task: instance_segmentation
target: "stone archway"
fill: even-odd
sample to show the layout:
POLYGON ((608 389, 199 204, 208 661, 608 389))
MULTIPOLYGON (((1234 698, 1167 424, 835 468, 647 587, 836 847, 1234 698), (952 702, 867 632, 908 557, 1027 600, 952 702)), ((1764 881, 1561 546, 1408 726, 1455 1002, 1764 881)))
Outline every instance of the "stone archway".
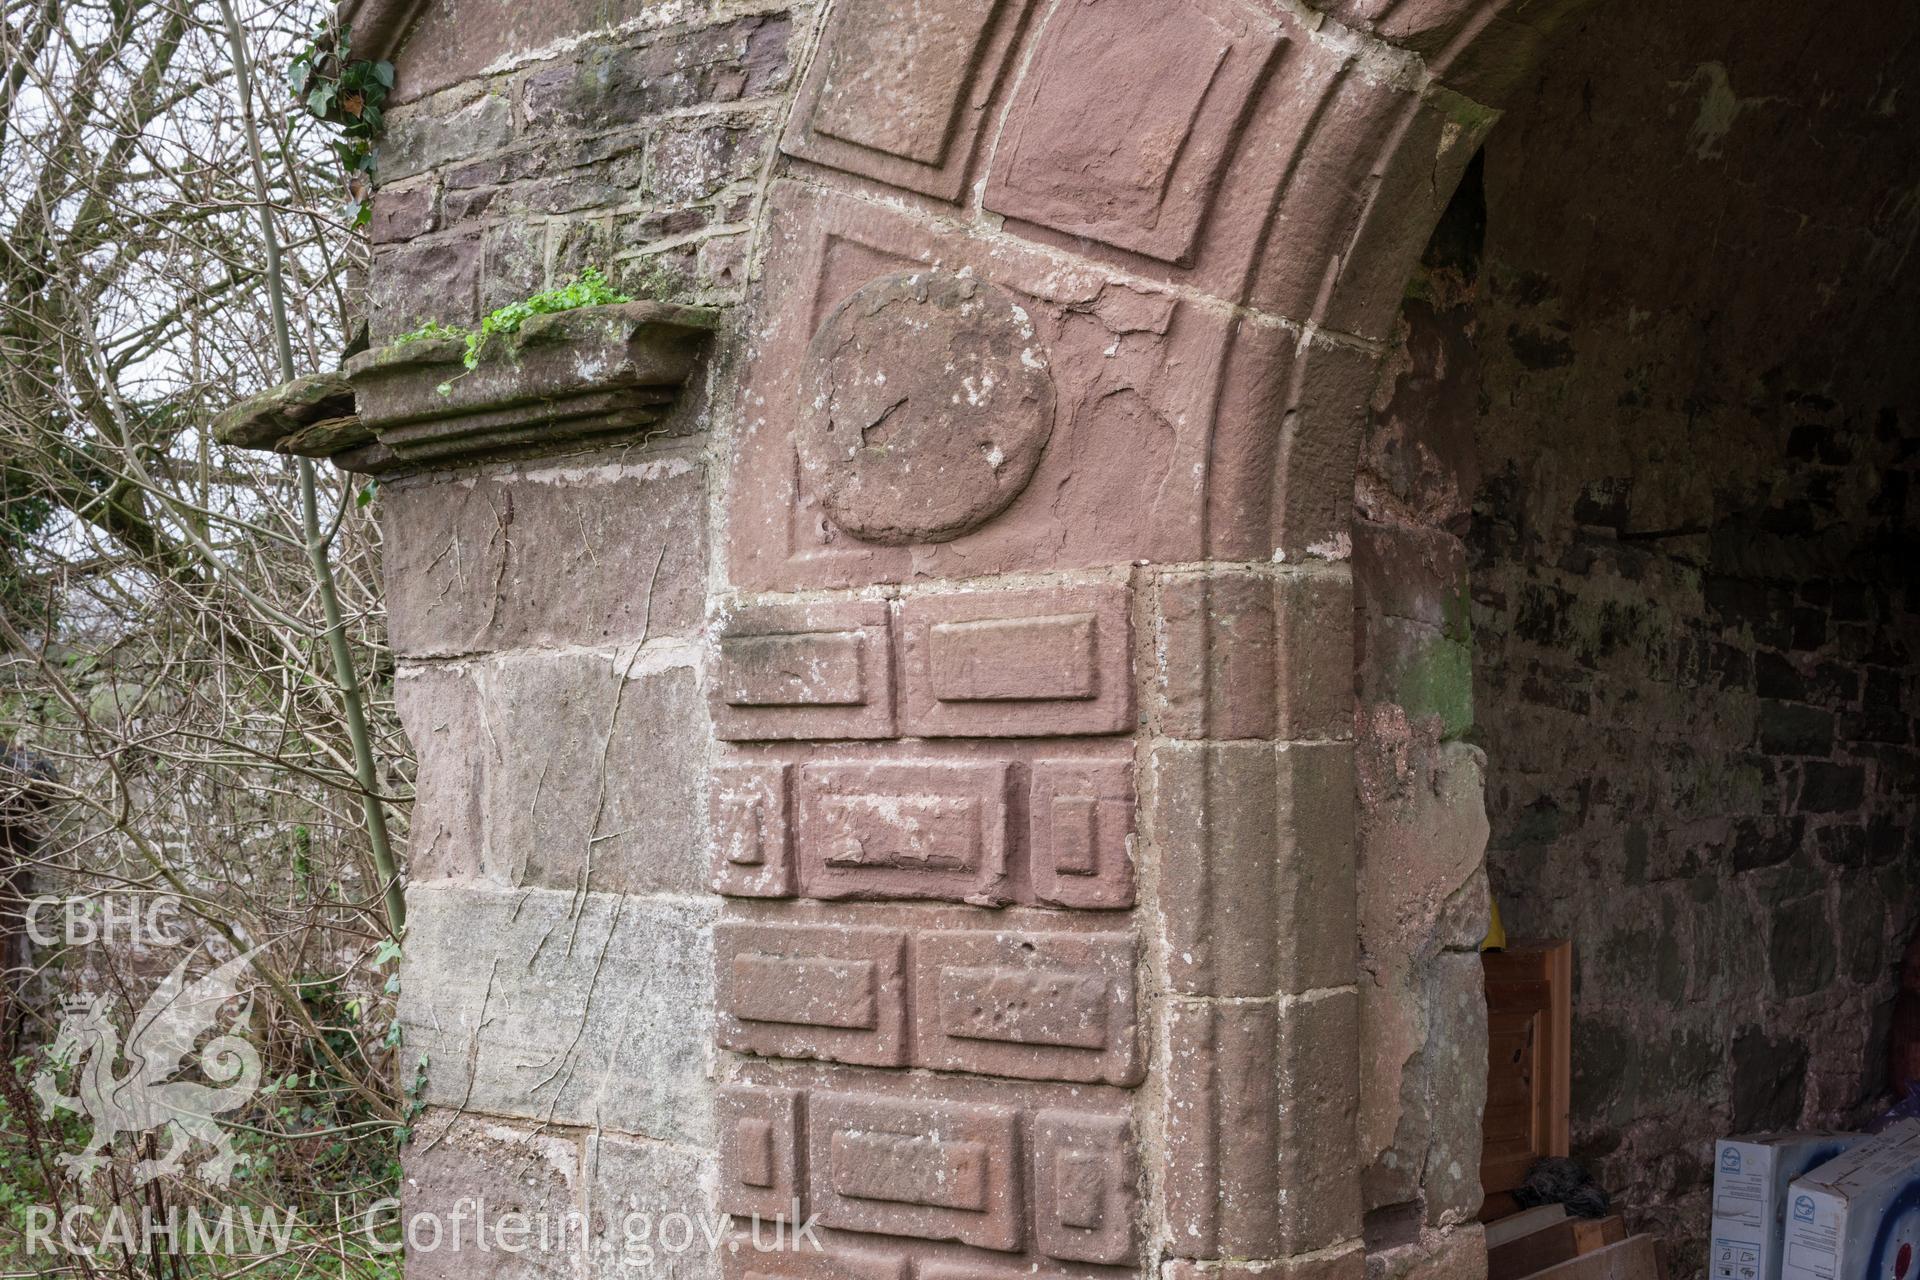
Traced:
MULTIPOLYGON (((749 323, 727 506, 716 679, 716 887, 730 898, 716 933, 719 1035, 733 1082, 722 1093, 721 1207, 745 1212, 799 1190, 874 1274, 989 1275, 1084 1264, 1349 1276, 1361 1270, 1360 1005, 1356 986, 1349 513, 1361 428, 1407 275, 1540 33, 1569 6, 1533 8, 1518 22, 1495 5, 1350 13, 1386 40, 1280 5, 1100 3, 939 5, 920 28, 888 21, 889 5, 844 3, 827 23, 780 145, 792 161, 770 191, 763 293, 749 323)), ((1400 1266, 1478 1266, 1477 1231, 1435 1232, 1400 1266)))

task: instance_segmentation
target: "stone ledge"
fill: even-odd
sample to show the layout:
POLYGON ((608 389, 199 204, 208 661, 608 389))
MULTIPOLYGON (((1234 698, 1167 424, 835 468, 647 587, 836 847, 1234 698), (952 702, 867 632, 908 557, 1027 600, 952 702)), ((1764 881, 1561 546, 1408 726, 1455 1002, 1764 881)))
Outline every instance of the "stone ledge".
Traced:
POLYGON ((428 338, 395 343, 351 357, 339 374, 310 375, 258 395, 220 415, 215 436, 228 444, 331 460, 344 470, 373 474, 546 453, 642 433, 663 419, 693 372, 720 315, 716 310, 650 302, 628 302, 530 317, 515 335, 490 341, 474 369, 465 367, 463 337, 428 338))

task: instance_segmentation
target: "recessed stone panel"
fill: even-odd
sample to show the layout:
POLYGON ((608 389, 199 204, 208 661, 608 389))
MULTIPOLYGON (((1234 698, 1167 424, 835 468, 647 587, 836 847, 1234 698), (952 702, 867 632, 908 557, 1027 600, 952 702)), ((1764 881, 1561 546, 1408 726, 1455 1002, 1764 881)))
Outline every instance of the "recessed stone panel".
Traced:
POLYGON ((796 1204, 804 1216, 804 1188, 799 1181, 801 1093, 786 1088, 730 1086, 717 1091, 716 1134, 720 1149, 720 1180, 714 1203, 719 1211, 740 1216, 757 1216, 768 1222, 778 1217, 792 1222, 796 1204))
POLYGON ((823 761, 801 766, 798 783, 800 877, 805 895, 822 898, 933 899, 1000 905, 1012 899, 1008 876, 1007 765, 996 762, 921 760, 890 763, 823 761))
POLYGON ((1014 591, 985 591, 907 597, 899 606, 904 649, 905 731, 922 736, 1037 736, 1117 733, 1133 727, 1128 590, 1116 584, 1014 591))
POLYGON ((1130 936, 968 931, 925 933, 915 943, 916 1063, 928 1067, 1014 1077, 1133 1085, 1143 1074, 1136 1027, 1133 944, 1130 936))
POLYGON ((716 734, 726 740, 890 737, 894 729, 892 659, 886 605, 876 601, 739 606, 725 621, 719 643, 719 657, 709 700, 716 734))
POLYGON ((808 1158, 813 1210, 828 1227, 954 1241, 1005 1252, 1020 1249, 1024 1238, 1016 1110, 990 1105, 909 1101, 873 1095, 822 1093, 811 1097, 808 1158))
POLYGON ((713 844, 712 889, 730 896, 761 897, 789 897, 794 891, 788 793, 789 766, 780 762, 716 766, 710 782, 710 816, 713 844))
POLYGON ((1002 77, 1008 51, 1032 0, 860 0, 839 6, 802 91, 781 147, 788 153, 949 201, 960 199, 991 98, 1002 77))
POLYGON ((715 926, 717 1033, 721 1047, 766 1056, 826 1059, 862 1065, 897 1066, 906 1062, 904 940, 895 930, 730 922, 715 926))
POLYGON ((1044 33, 997 154, 986 197, 987 208, 1042 226, 1133 251, 1164 262, 1188 265, 1246 115, 1284 40, 1270 27, 1222 0, 1106 0, 1060 6, 1044 33), (1118 92, 1116 86, 1152 86, 1151 91, 1118 92))
POLYGON ((1049 1109, 1040 1113, 1034 1120, 1034 1204, 1037 1240, 1041 1252, 1060 1260, 1108 1264, 1133 1262, 1135 1254, 1133 1220, 1136 1203, 1136 1174, 1126 1118, 1049 1109))
POLYGON ((1134 828, 1135 800, 1131 760, 1037 760, 1030 768, 1029 815, 1029 856, 1030 878, 1035 899, 1044 905, 1088 909, 1116 909, 1132 906, 1136 889, 1128 840, 1134 828))

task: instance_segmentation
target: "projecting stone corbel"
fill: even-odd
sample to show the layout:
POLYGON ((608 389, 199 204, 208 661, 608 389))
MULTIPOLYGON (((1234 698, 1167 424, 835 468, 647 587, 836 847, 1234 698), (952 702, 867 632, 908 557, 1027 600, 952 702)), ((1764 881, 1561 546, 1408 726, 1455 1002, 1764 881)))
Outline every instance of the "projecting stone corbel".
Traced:
POLYGON ((719 317, 715 310, 633 301, 530 317, 516 334, 492 338, 468 368, 463 337, 423 338, 389 344, 352 357, 339 373, 310 375, 258 395, 225 412, 215 423, 215 438, 233 445, 329 459, 344 470, 378 474, 561 451, 659 432, 682 387, 690 379, 719 317))

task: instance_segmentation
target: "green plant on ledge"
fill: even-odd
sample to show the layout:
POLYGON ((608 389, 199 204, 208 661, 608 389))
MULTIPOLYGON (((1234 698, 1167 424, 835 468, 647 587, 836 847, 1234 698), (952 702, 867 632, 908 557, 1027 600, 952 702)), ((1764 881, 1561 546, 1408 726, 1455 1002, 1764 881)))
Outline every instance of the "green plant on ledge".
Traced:
MULTIPOLYGON (((415 342, 459 338, 464 340, 463 366, 469 372, 477 368, 488 344, 494 338, 516 334, 529 318, 588 307, 631 302, 634 298, 615 289, 596 268, 588 267, 572 280, 560 286, 505 305, 485 315, 475 329, 463 329, 432 320, 393 338, 390 345, 395 348, 415 342)), ((443 396, 451 394, 451 382, 443 382, 435 389, 443 396)))
POLYGON ((363 226, 369 218, 375 165, 373 146, 384 131, 383 105, 395 79, 391 62, 351 58, 350 29, 343 26, 336 31, 324 29, 288 62, 287 83, 308 114, 335 127, 339 135, 331 147, 343 167, 354 227, 363 226))
POLYGON ((613 288, 596 268, 587 267, 576 278, 557 288, 536 293, 523 300, 507 304, 483 317, 478 328, 467 333, 463 362, 468 371, 475 368, 488 341, 495 336, 516 334, 525 321, 535 316, 563 312, 586 307, 631 302, 631 297, 613 288))

